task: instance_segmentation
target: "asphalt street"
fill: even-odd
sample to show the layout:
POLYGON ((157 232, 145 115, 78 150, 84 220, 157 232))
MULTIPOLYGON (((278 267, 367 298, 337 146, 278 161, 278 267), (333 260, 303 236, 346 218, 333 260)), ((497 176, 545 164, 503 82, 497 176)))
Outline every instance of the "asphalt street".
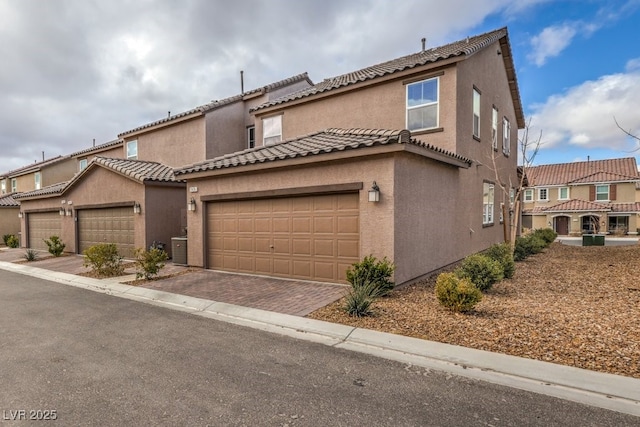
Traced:
POLYGON ((0 270, 0 423, 11 425, 137 425, 356 426, 460 426, 477 425, 510 426, 638 426, 640 418, 546 396, 386 360, 363 354, 264 332, 168 309, 0 270))

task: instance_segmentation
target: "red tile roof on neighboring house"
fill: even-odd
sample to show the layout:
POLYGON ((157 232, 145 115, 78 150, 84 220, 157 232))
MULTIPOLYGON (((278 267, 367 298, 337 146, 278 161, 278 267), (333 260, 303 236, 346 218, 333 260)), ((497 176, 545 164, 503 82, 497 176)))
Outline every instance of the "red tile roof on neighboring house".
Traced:
POLYGON ((634 202, 630 203, 615 203, 611 204, 611 211, 614 213, 627 213, 640 212, 640 202, 634 202))
POLYGON ((324 131, 266 146, 259 147, 225 155, 176 170, 176 175, 269 162, 300 157, 313 156, 340 151, 359 149, 367 147, 397 143, 402 144, 411 144, 458 163, 471 164, 471 160, 414 139, 408 130, 377 130, 355 129, 338 129, 332 128, 324 131))
POLYGON ((315 95, 398 72, 455 57, 468 56, 486 47, 499 40, 505 40, 501 45, 503 57, 507 70, 511 92, 514 99, 514 106, 519 128, 524 128, 524 118, 510 47, 507 41, 508 33, 506 27, 441 46, 432 48, 375 65, 356 71, 327 79, 313 86, 265 103, 251 109, 252 112, 291 101, 315 95))
POLYGON ((304 73, 284 79, 250 91, 220 100, 214 100, 206 104, 199 106, 187 111, 172 115, 162 119, 143 125, 119 134, 118 137, 121 137, 131 133, 162 124, 187 116, 197 113, 202 114, 229 104, 240 101, 246 96, 258 93, 262 91, 266 93, 298 82, 306 81, 310 84, 314 83, 309 79, 308 75, 305 71, 304 73))
POLYGON ((15 169, 4 174, 1 175, 9 178, 14 177, 26 174, 39 171, 43 168, 67 159, 71 156, 67 155, 65 156, 58 156, 39 162, 38 162, 15 169))
POLYGON ((593 183, 616 182, 635 182, 640 180, 640 176, 631 176, 625 175, 609 172, 604 172, 600 171, 592 174, 569 182, 569 184, 580 184, 593 183))
POLYGON ((546 213, 555 212, 570 212, 593 211, 610 211, 612 206, 608 203, 601 203, 577 199, 573 199, 550 207, 542 207, 541 211, 546 213))
POLYGON ((0 208, 13 208, 18 207, 21 205, 14 198, 15 195, 20 193, 14 193, 10 194, 7 194, 0 196, 0 208))
POLYGON ((640 179, 635 157, 599 160, 568 163, 543 165, 530 167, 526 169, 526 174, 529 186, 562 185, 566 185, 591 176, 598 177, 603 177, 607 174, 613 174, 630 178, 640 179))

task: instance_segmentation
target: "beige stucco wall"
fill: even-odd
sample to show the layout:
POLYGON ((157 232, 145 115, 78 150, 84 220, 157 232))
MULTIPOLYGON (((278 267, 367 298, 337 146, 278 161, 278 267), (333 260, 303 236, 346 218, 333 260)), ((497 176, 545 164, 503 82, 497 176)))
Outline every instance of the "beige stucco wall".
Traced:
MULTIPOLYGON (((40 171, 41 187, 45 187, 51 185, 70 180, 77 171, 76 159, 71 158, 67 158, 50 165, 42 167, 40 171)), ((25 192, 35 190, 35 174, 38 172, 32 172, 20 176, 16 176, 17 188, 17 192, 25 192)), ((7 178, 7 192, 11 192, 11 178, 7 178)))
POLYGON ((84 155, 76 157, 76 170, 79 170, 79 164, 80 160, 86 159, 88 163, 97 156, 101 157, 110 158, 114 158, 118 159, 122 158, 126 158, 126 154, 123 145, 117 145, 112 148, 104 150, 97 152, 88 153, 84 155))
MULTIPOLYGON (((8 234, 12 234, 17 236, 20 231, 20 220, 18 217, 19 207, 0 207, 0 237, 8 234)), ((2 240, 0 240, 0 244, 3 244, 2 240)))
POLYGON ((243 150, 247 147, 246 122, 245 120, 247 108, 243 102, 237 102, 218 108, 206 114, 206 151, 205 156, 201 161, 213 158, 230 153, 243 150))

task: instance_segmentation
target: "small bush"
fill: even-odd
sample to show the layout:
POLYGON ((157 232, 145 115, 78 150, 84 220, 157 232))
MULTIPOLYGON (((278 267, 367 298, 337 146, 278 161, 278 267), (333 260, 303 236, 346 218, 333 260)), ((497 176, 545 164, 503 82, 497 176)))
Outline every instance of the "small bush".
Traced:
POLYGON ((135 274, 137 279, 143 278, 149 280, 156 276, 165 265, 164 263, 168 258, 167 252, 156 247, 152 247, 151 249, 145 250, 140 248, 135 250, 135 256, 138 270, 135 274))
POLYGON ((382 291, 378 283, 365 278, 355 276, 351 289, 347 295, 345 303, 344 310, 351 316, 359 317, 368 316, 372 314, 370 307, 377 297, 381 296, 380 292, 382 291))
POLYGON ((84 263, 84 267, 91 267, 93 272, 100 276, 107 277, 122 275, 124 269, 122 265, 122 261, 123 257, 119 255, 116 244, 110 243, 105 243, 103 244, 98 244, 90 247, 84 251, 85 258, 84 263))
POLYGON ((491 288, 492 285, 503 279, 503 270, 501 264, 485 255, 479 254, 475 254, 467 257, 463 260, 459 268, 455 269, 455 274, 459 277, 468 279, 481 291, 485 291, 491 288))
POLYGON ((533 234, 523 237, 518 237, 516 240, 514 255, 514 261, 521 261, 527 258, 528 256, 542 252, 547 245, 545 241, 538 236, 533 234))
POLYGON ((493 260, 499 262, 502 266, 504 278, 513 278, 515 271, 515 264, 512 251, 510 245, 507 243, 500 244, 496 244, 491 246, 484 254, 493 260))
POLYGON ((55 257, 59 257, 63 252, 66 246, 60 239, 57 235, 52 235, 49 239, 45 239, 44 241, 48 248, 48 252, 55 257))
POLYGON ((354 288, 356 284, 369 283, 372 288, 376 288, 374 293, 380 296, 387 295, 393 288, 395 284, 391 279, 391 277, 396 268, 394 264, 385 257, 381 260, 377 260, 372 254, 364 258, 361 262, 355 263, 347 269, 346 276, 348 281, 354 288))
POLYGON ((2 236, 3 242, 5 246, 8 246, 8 240, 10 236, 11 238, 12 234, 6 234, 2 236))
POLYGON ((467 278, 460 278, 454 273, 442 273, 437 277, 435 290, 436 296, 441 305, 455 312, 467 312, 473 309, 474 306, 482 300, 482 292, 467 278))
POLYGON ((533 236, 537 236, 538 237, 545 242, 545 246, 547 247, 552 243, 554 242, 558 235, 553 229, 549 228, 546 228, 542 229, 536 229, 532 234, 533 236))
POLYGON ((37 251, 33 249, 27 249, 24 255, 23 256, 25 260, 29 262, 34 261, 36 261, 39 257, 39 255, 37 251))
POLYGON ((6 241, 6 245, 10 248, 18 248, 19 246, 19 240, 17 236, 13 235, 9 235, 9 236, 6 241))

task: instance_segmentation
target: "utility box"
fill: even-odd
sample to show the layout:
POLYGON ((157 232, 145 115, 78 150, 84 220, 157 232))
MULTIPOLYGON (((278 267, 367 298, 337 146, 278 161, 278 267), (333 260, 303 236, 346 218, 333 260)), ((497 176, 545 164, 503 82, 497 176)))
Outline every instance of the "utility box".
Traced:
POLYGON ((187 237, 171 237, 172 259, 174 264, 183 265, 187 265, 187 237))
POLYGON ((593 246, 605 246, 605 236, 603 235, 594 235, 593 238, 593 246))
POLYGON ((582 246, 593 246, 594 242, 594 236, 590 234, 586 234, 582 236, 582 246))

